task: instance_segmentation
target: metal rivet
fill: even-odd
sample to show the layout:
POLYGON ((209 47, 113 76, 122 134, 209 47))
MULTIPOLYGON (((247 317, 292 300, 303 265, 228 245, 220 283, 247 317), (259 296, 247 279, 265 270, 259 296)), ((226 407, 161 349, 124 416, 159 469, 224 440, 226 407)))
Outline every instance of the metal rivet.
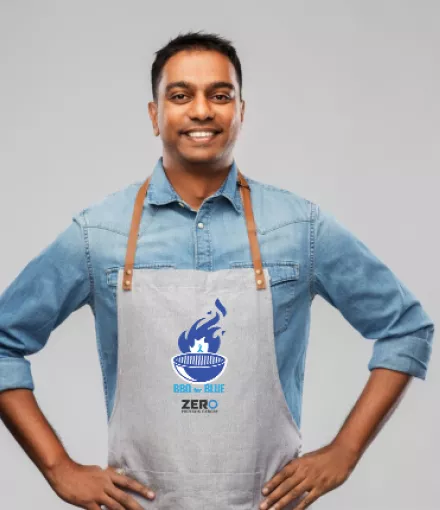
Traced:
POLYGON ((130 284, 130 280, 126 280, 125 282, 126 286, 129 286, 130 284))
POLYGON ((131 275, 132 272, 131 269, 127 269, 126 272, 127 275, 131 275))
POLYGON ((261 269, 257 269, 256 272, 256 274, 261 274, 262 273, 261 269))
POLYGON ((260 285, 263 283, 262 280, 257 280, 257 284, 260 285))

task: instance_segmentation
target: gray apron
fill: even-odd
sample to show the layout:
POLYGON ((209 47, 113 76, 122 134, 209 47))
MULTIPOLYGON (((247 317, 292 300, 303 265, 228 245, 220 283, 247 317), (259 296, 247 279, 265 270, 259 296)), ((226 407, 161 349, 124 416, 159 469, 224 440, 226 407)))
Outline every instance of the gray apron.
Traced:
MULTIPOLYGON (((251 203, 249 187, 243 175, 238 171, 238 179, 248 233, 253 267, 212 271, 185 269, 164 269, 136 268, 134 264, 136 243, 143 204, 150 178, 143 183, 136 198, 124 267, 119 270, 117 293, 118 333, 118 374, 114 406, 109 422, 108 465, 122 469, 125 474, 152 488, 157 493, 153 501, 126 489, 146 510, 257 510, 264 497, 261 492, 264 483, 300 453, 302 441, 301 435, 287 405, 279 377, 275 353, 272 300, 269 270, 262 266, 251 203)), ((294 508, 297 498, 287 509, 294 508)))

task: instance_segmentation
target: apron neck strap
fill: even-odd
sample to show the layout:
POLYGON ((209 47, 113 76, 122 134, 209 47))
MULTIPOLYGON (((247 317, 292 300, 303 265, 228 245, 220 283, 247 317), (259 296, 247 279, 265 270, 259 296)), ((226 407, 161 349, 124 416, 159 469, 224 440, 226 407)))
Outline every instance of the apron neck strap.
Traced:
MULTIPOLYGON (((251 201, 250 188, 244 176, 238 169, 237 180, 243 205, 244 213, 248 235, 250 250, 255 274, 256 286, 257 290, 266 288, 265 276, 263 271, 261 255, 258 241, 256 228, 251 201)), ((138 191, 135 202, 133 212, 127 247, 122 285, 123 290, 127 291, 131 290, 134 266, 135 255, 139 229, 144 203, 151 177, 150 175, 141 186, 138 191)))

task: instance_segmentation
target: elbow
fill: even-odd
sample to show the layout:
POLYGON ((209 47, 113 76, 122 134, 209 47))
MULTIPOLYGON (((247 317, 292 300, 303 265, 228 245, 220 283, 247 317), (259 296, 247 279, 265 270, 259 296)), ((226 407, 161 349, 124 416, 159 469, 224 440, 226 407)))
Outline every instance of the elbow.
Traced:
POLYGON ((31 370, 30 362, 23 357, 0 356, 0 392, 9 389, 24 388, 34 390, 34 385, 31 370))

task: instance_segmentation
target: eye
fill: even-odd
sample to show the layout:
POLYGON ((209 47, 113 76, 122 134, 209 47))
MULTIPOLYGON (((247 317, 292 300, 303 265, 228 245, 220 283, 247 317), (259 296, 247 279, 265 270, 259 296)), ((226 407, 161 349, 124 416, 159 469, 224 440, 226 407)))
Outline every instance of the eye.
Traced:
POLYGON ((175 98, 179 100, 184 98, 186 95, 187 94, 179 93, 177 94, 176 94, 172 96, 171 95, 171 99, 175 99, 175 98))
POLYGON ((221 101, 221 98, 225 98, 226 100, 230 99, 228 95, 222 94, 217 94, 213 96, 216 98, 220 98, 221 101))

